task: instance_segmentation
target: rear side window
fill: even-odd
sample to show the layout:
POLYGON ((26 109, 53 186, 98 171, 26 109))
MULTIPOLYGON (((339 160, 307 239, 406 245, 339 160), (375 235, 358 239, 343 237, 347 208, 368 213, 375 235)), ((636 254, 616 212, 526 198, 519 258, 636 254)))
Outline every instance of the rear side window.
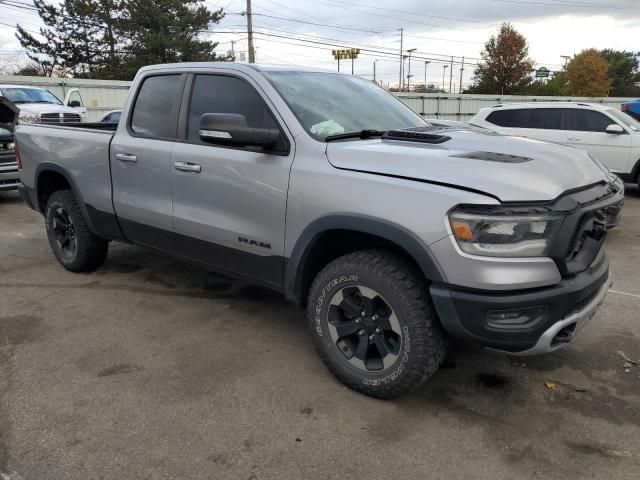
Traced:
POLYGON ((511 128, 524 128, 535 129, 558 130, 562 130, 562 109, 546 108, 538 108, 534 109, 516 109, 500 110, 493 112, 487 117, 487 121, 496 125, 511 128))
POLYGON ((180 94, 180 83, 181 75, 164 75, 162 76, 154 76, 146 78, 140 88, 135 104, 131 121, 131 129, 137 134, 149 137, 174 139, 176 134, 180 94))
POLYGON ((607 127, 615 122, 607 116, 599 112, 583 109, 569 109, 567 112, 567 130, 575 131, 594 132, 605 132, 607 127))
MULTIPOLYGON (((199 135, 200 117, 206 113, 228 113, 241 114, 246 118, 248 126, 255 128, 279 129, 268 106, 258 92, 248 82, 235 77, 219 75, 197 75, 194 81, 188 120, 188 141, 195 143, 209 144, 201 141, 199 135)), ((286 150, 286 142, 282 137, 280 142, 274 150, 286 150)))

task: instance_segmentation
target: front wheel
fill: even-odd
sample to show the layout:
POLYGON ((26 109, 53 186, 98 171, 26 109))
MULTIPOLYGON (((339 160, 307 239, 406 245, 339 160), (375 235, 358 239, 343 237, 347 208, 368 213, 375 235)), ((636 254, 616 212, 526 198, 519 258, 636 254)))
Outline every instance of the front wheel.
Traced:
POLYGON ((47 235, 52 250, 57 260, 68 270, 75 272, 84 272, 94 270, 104 262, 108 251, 108 242, 96 236, 86 224, 74 195, 69 189, 53 192, 48 200, 45 215, 47 235))
POLYGON ((396 397, 417 388, 436 372, 445 357, 444 336, 428 295, 427 287, 414 270, 404 259, 390 252, 379 250, 369 250, 352 253, 333 261, 318 274, 311 287, 308 305, 308 319, 315 347, 331 372, 348 387, 372 397, 387 399, 396 397))

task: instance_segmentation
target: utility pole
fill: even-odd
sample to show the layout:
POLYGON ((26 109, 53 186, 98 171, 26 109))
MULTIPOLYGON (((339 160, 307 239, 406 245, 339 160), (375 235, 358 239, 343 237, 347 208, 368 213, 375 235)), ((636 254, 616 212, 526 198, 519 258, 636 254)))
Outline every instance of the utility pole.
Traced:
POLYGON ((447 64, 443 65, 443 71, 442 88, 443 92, 445 92, 445 81, 446 71, 448 67, 449 69, 449 65, 445 65, 447 64))
POLYGON ((453 75, 453 68, 454 58, 452 55, 451 59, 450 76, 449 94, 450 93, 452 93, 453 75))
POLYGON ((354 56, 351 57, 352 63, 351 74, 354 75, 354 56))
POLYGON ((247 8, 246 12, 247 18, 248 47, 248 63, 255 63, 255 53, 253 43, 253 36, 252 19, 251 0, 247 0, 247 8))
POLYGON ((462 91, 463 75, 465 62, 465 58, 463 55, 462 59, 462 63, 460 71, 460 75, 459 92, 461 95, 462 91))
POLYGON ((425 93, 427 90, 427 71, 428 65, 432 62, 428 61, 425 61, 424 74, 424 81, 425 93))
POLYGON ((400 28, 400 58, 399 83, 398 87, 399 91, 403 91, 403 68, 404 64, 403 53, 403 28, 400 28))
POLYGON ((373 61, 373 79, 374 83, 378 83, 376 81, 376 62, 378 61, 377 59, 373 61))
POLYGON ((407 84, 407 92, 411 91, 410 90, 410 80, 412 76, 411 73, 411 56, 412 52, 416 51, 416 48, 412 48, 407 50, 408 54, 408 65, 407 84))
POLYGON ((235 61, 235 57, 236 58, 234 46, 235 42, 234 40, 231 40, 231 47, 232 57, 232 61, 235 61))

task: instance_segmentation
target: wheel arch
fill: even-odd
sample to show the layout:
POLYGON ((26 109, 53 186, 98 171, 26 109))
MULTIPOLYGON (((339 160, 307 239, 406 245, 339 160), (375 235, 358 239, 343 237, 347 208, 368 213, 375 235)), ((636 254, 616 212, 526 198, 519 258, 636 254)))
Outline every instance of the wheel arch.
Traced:
POLYGON ((298 239, 286 264, 284 288, 287 298, 304 307, 308 290, 315 275, 331 261, 345 254, 362 249, 376 247, 390 248, 405 256, 418 267, 425 279, 436 282, 445 281, 441 267, 426 245, 419 240, 414 234, 401 226, 383 219, 348 214, 323 217, 314 221, 306 227, 298 239))
POLYGON ((45 214, 46 204, 51 194, 58 190, 70 189, 74 195, 79 205, 84 220, 91 231, 95 234, 96 230, 89 214, 85 203, 72 175, 64 168, 57 164, 52 162, 42 162, 37 166, 35 177, 35 197, 37 201, 36 207, 41 213, 45 214))

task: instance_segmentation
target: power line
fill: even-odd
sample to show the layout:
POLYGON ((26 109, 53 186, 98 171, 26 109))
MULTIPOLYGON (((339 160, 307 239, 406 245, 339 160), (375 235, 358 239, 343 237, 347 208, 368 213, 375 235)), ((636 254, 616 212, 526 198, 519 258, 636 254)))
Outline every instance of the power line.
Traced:
POLYGON ((640 7, 625 6, 614 4, 608 4, 588 3, 565 1, 553 2, 553 3, 541 1, 521 0, 490 0, 495 2, 519 4, 534 5, 561 7, 591 8, 608 8, 628 10, 640 10, 640 7))

